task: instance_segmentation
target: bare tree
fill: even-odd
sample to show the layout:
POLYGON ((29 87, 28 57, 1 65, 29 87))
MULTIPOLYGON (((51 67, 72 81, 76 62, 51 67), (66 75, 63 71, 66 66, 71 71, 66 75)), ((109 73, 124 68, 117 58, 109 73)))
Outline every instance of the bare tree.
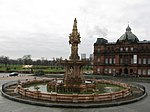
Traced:
POLYGON ((5 68, 9 63, 9 57, 7 56, 1 56, 0 59, 0 63, 5 65, 5 68))
POLYGON ((31 65, 32 63, 31 55, 24 55, 22 58, 24 66, 25 65, 31 65))

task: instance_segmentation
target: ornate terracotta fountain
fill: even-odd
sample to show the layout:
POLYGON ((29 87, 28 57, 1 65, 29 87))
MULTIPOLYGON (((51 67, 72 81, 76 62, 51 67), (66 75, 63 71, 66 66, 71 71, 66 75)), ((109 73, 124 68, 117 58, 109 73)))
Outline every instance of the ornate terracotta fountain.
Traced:
MULTIPOLYGON (((58 86, 54 88, 58 88, 58 92, 60 89, 66 92, 73 92, 78 93, 89 90, 93 90, 95 88, 95 84, 87 84, 86 85, 85 80, 83 76, 83 69, 82 69, 85 64, 86 64, 86 60, 80 60, 80 58, 78 54, 78 44, 81 42, 80 39, 81 38, 77 28, 77 22, 76 18, 75 18, 73 26, 72 32, 69 36, 69 43, 71 46, 71 54, 68 61, 67 59, 62 61, 61 60, 61 64, 63 64, 65 68, 65 72, 63 82, 60 84, 56 84, 57 82, 54 84, 53 83, 53 87, 54 85, 58 86)), ((50 82, 48 85, 52 85, 50 82)))

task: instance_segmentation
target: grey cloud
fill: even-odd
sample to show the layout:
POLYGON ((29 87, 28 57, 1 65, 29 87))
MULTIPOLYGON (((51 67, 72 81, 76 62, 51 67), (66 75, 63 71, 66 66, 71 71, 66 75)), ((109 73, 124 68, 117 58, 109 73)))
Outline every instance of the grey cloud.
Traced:
POLYGON ((87 30, 87 33, 88 37, 91 37, 89 38, 94 37, 106 37, 108 34, 108 29, 104 27, 101 27, 97 25, 92 28, 87 30))
POLYGON ((128 21, 130 22, 133 33, 138 36, 140 40, 146 39, 145 40, 149 39, 150 32, 148 31, 150 28, 150 18, 149 14, 150 6, 149 8, 150 2, 149 0, 74 0, 76 1, 69 0, 65 0, 61 1, 57 0, 55 1, 46 0, 42 1, 42 0, 38 1, 34 0, 31 5, 31 0, 3 0, 1 4, 0 11, 0 43, 1 47, 0 52, 1 55, 7 55, 11 57, 21 57, 26 54, 31 54, 35 58, 45 57, 49 58, 56 57, 68 57, 70 52, 70 48, 68 42, 68 36, 71 31, 74 17, 77 17, 78 23, 79 32, 81 32, 81 44, 79 47, 79 52, 85 52, 88 54, 92 53, 94 43, 97 37, 104 37, 110 40, 114 41, 118 39, 125 31, 128 21), (59 5, 58 1, 61 3, 59 5))
POLYGON ((95 26, 94 29, 95 34, 99 36, 106 37, 108 34, 108 29, 104 27, 102 28, 98 26, 95 26))

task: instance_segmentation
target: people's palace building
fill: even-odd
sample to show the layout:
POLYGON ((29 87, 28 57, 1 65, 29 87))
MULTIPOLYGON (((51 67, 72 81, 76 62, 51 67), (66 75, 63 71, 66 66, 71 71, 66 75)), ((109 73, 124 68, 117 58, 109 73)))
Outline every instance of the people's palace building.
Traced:
POLYGON ((94 60, 93 64, 94 64, 93 70, 94 74, 99 74, 103 75, 107 74, 114 75, 122 75, 145 76, 150 76, 150 41, 147 40, 141 41, 131 32, 131 29, 128 24, 128 28, 127 26, 126 31, 117 41, 118 42, 111 43, 106 40, 107 39, 101 38, 97 38, 96 44, 95 42, 94 45, 94 60))

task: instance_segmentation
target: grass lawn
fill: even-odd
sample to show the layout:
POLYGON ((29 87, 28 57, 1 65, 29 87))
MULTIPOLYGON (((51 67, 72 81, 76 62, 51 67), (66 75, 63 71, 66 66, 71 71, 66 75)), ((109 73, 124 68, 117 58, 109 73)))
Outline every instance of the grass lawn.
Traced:
MULTIPOLYGON (((0 72, 14 72, 29 73, 27 72, 32 73, 36 73, 34 72, 41 70, 39 71, 44 71, 44 73, 61 73, 65 72, 64 68, 63 67, 53 66, 47 66, 35 65, 31 67, 33 68, 24 68, 23 65, 8 65, 6 66, 2 64, 0 64, 0 72)), ((84 68, 83 66, 83 70, 91 70, 90 66, 89 69, 86 65, 84 68)))

